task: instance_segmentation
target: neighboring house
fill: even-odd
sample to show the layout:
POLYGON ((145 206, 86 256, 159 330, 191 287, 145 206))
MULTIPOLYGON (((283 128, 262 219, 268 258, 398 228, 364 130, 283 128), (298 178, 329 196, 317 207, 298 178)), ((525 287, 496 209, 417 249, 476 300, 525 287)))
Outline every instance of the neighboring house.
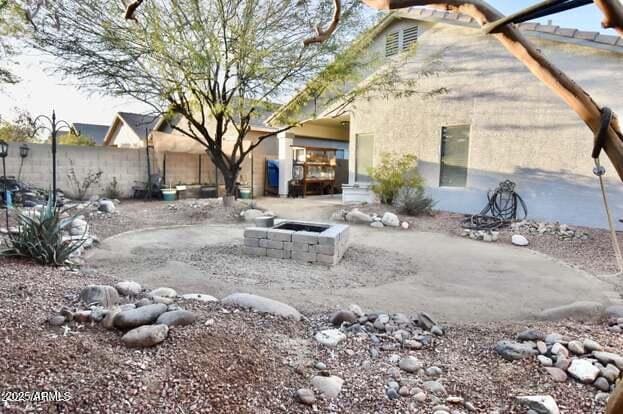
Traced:
POLYGON ((73 123, 72 126, 80 135, 85 136, 90 138, 99 146, 104 145, 104 140, 108 131, 110 127, 106 125, 91 124, 85 123, 73 123))
MULTIPOLYGON (((208 155, 205 147, 172 127, 188 131, 188 124, 183 118, 178 117, 172 121, 160 120, 155 126, 150 138, 167 183, 174 184, 178 182, 216 185, 220 186, 220 194, 224 191, 222 174, 218 171, 208 155)), ((243 163, 239 179, 240 185, 252 187, 254 196, 263 196, 266 173, 266 161, 270 159, 276 159, 278 155, 276 136, 271 136, 277 129, 265 125, 261 120, 267 117, 268 113, 259 113, 251 121, 251 129, 244 141, 247 146, 261 137, 269 135, 263 142, 250 153, 243 163)), ((223 149, 225 153, 231 153, 237 137, 235 129, 230 127, 224 138, 223 149)))
POLYGON ((158 121, 160 117, 147 114, 138 114, 126 112, 118 112, 106 134, 104 140, 104 145, 122 148, 138 148, 145 147, 145 139, 152 130, 158 121))
MULTIPOLYGON (((287 182, 292 176, 292 147, 301 139, 314 139, 331 144, 338 142, 348 144, 349 162, 348 184, 343 186, 343 201, 372 201, 368 169, 378 163, 384 152, 412 153, 418 156, 418 169, 425 179, 428 192, 437 202, 437 209, 466 213, 478 213, 485 204, 487 191, 495 188, 500 181, 509 179, 517 183, 517 190, 527 203, 530 217, 582 225, 605 227, 606 222, 597 178, 592 173, 592 133, 568 106, 535 77, 492 36, 484 34, 473 19, 464 15, 421 8, 413 9, 391 13, 379 23, 369 50, 380 55, 389 64, 400 62, 400 69, 405 77, 417 80, 418 74, 435 69, 432 76, 419 77, 418 85, 422 93, 400 98, 363 97, 350 104, 347 111, 335 118, 331 108, 316 108, 314 101, 302 107, 303 117, 310 120, 299 127, 279 135, 280 195, 287 195, 287 182), (445 92, 428 96, 427 92, 441 89, 445 92)), ((523 23, 518 28, 557 66, 588 91, 599 103, 623 114, 623 38, 533 23, 523 23)), ((623 217, 623 187, 606 156, 601 157, 607 171, 609 200, 616 217, 623 217)), ((269 120, 277 127, 279 116, 300 106, 298 94, 269 120)))

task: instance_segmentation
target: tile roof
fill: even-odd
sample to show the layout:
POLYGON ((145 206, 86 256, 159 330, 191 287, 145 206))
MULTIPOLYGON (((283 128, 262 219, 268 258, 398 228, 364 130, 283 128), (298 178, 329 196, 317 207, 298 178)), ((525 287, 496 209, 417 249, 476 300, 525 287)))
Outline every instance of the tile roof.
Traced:
MULTIPOLYGON (((598 48, 612 50, 623 53, 623 38, 618 36, 601 34, 597 32, 579 30, 574 28, 565 28, 555 25, 547 25, 534 22, 519 23, 517 27, 526 34, 545 35, 549 38, 563 42, 578 43, 598 48)), ((449 24, 466 24, 474 27, 478 27, 478 23, 471 17, 467 15, 458 13, 441 11, 428 8, 412 7, 406 14, 407 17, 428 20, 442 21, 449 24)))
POLYGON ((159 118, 160 117, 152 115, 146 114, 140 114, 125 112, 118 112, 118 116, 127 124, 140 139, 145 139, 146 133, 150 133, 156 124, 159 118))
POLYGON ((105 137, 108 131, 109 126, 105 125, 92 124, 84 123, 73 123, 73 127, 82 135, 86 136, 94 140, 96 145, 103 145, 105 137))

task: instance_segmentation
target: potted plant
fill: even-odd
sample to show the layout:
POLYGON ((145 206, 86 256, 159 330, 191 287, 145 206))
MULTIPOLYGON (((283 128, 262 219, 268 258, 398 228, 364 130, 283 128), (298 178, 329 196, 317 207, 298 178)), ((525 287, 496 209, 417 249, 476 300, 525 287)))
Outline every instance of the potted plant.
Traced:
POLYGON ((251 199, 252 197, 252 189, 250 185, 248 185, 244 179, 244 176, 241 176, 241 182, 239 186, 239 197, 242 199, 251 199))
POLYGON ((174 187, 173 189, 169 183, 169 188, 163 188, 161 191, 163 196, 163 200, 166 201, 176 201, 177 191, 174 187))

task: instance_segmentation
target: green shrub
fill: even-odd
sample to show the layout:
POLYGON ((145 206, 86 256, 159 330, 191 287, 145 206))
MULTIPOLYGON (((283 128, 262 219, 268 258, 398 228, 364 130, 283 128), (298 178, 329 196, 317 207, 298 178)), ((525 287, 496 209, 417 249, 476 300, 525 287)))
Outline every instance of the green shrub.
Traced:
POLYGON ((105 193, 107 198, 112 200, 121 198, 120 197, 120 192, 118 186, 118 182, 115 176, 109 184, 106 189, 105 193))
POLYGON ((65 210, 56 207, 50 199, 47 205, 37 214, 30 214, 19 212, 17 216, 17 221, 19 232, 15 234, 11 234, 7 242, 8 247, 0 251, 0 256, 17 256, 30 258, 41 264, 59 266, 71 263, 69 259, 71 255, 83 245, 86 239, 82 238, 78 240, 63 240, 63 230, 70 228, 76 216, 63 218, 65 210))
POLYGON ((373 181, 372 189, 379 197, 382 203, 387 204, 391 204, 400 189, 404 187, 421 188, 423 185, 423 179, 416 170, 417 158, 414 154, 405 154, 401 155, 388 153, 384 153, 381 157, 381 163, 376 167, 370 168, 368 172, 373 181))
POLYGON ((411 216, 417 216, 423 214, 432 214, 435 203, 432 198, 426 196, 424 189, 421 187, 402 187, 395 196, 394 205, 397 209, 399 213, 411 216))

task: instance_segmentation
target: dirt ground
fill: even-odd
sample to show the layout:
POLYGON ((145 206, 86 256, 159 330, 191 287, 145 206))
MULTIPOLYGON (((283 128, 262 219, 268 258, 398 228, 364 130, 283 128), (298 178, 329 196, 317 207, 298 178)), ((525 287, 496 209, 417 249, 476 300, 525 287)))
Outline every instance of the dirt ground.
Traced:
MULTIPOLYGON (((429 395, 421 404, 411 397, 389 400, 385 395, 392 355, 414 355, 428 367, 435 365, 443 371, 440 380, 450 396, 460 397, 473 404, 478 413, 526 413, 515 401, 517 395, 548 394, 554 396, 564 414, 603 413, 604 404, 595 400, 596 389, 573 382, 555 383, 533 359, 508 363, 491 350, 496 341, 514 336, 527 326, 576 338, 591 337, 612 351, 623 350, 623 336, 607 332, 603 324, 505 322, 481 324, 446 324, 446 336, 435 338, 430 346, 418 351, 380 349, 380 356, 372 358, 369 349, 375 345, 367 337, 351 335, 336 348, 326 348, 311 339, 315 331, 328 327, 328 313, 307 313, 305 319, 299 322, 210 303, 179 301, 179 305, 196 313, 199 319, 191 326, 173 328, 165 342, 154 348, 131 350, 120 345, 119 331, 107 331, 96 325, 71 323, 66 336, 62 327, 53 327, 44 322, 49 315, 70 302, 82 288, 89 284, 114 283, 113 278, 101 273, 80 273, 38 266, 22 261, 0 259, 0 334, 3 344, 3 356, 0 360, 0 387, 2 391, 56 391, 69 393, 70 400, 62 402, 3 402, 2 413, 42 412, 47 413, 309 413, 433 413, 433 407, 440 404, 453 405, 429 395), (313 366, 317 361, 326 364, 325 374, 337 375, 345 380, 340 396, 331 400, 320 397, 313 408, 302 405, 293 398, 296 389, 309 386, 311 375, 324 375, 313 366)), ((402 372, 402 382, 420 387, 429 377, 402 372)), ((457 413, 468 413, 460 405, 454 408, 457 413)))

